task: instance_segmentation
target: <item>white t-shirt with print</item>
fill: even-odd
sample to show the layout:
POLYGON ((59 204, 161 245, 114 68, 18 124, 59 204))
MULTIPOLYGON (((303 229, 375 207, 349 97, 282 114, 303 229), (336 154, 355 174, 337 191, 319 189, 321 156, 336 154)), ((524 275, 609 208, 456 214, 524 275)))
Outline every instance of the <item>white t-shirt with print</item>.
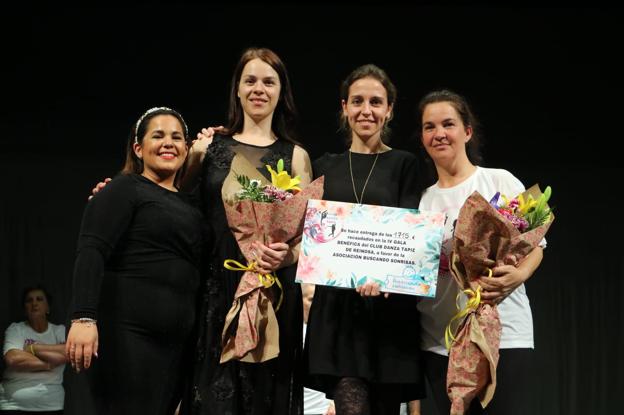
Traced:
MULTIPOLYGON (((48 371, 28 372, 19 372, 6 368, 2 379, 3 393, 0 393, 0 410, 45 411, 55 411, 63 409, 64 391, 62 384, 64 365, 60 365, 48 371)), ((61 344, 65 342, 65 326, 49 323, 46 331, 42 333, 35 332, 25 321, 10 324, 5 333, 5 340, 3 350, 3 356, 11 349, 23 350, 24 344, 26 340, 42 344, 61 344)))
MULTIPOLYGON (((421 349, 443 355, 448 355, 444 340, 444 331, 451 318, 457 313, 456 300, 459 289, 449 271, 448 262, 452 248, 452 237, 455 223, 460 209, 465 201, 474 191, 478 191, 485 199, 490 200, 498 191, 511 198, 525 191, 523 184, 507 170, 477 167, 476 171, 462 183, 450 188, 440 188, 437 183, 427 189, 421 198, 419 209, 425 211, 443 212, 447 214, 438 278, 436 295, 435 299, 423 298, 419 301, 418 308, 421 314, 421 349)), ((504 300, 498 306, 502 327, 500 348, 534 348, 531 308, 524 284, 518 287, 504 300)))

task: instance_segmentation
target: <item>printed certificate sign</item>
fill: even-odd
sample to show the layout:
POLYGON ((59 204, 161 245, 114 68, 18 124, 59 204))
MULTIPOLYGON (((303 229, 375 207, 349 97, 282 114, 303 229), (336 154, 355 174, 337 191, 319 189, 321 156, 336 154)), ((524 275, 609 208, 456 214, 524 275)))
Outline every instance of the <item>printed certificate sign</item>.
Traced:
POLYGON ((407 209, 310 199, 308 203, 296 278, 297 282, 348 288, 354 288, 368 281, 374 281, 380 284, 382 291, 431 297, 435 296, 445 214, 407 209))

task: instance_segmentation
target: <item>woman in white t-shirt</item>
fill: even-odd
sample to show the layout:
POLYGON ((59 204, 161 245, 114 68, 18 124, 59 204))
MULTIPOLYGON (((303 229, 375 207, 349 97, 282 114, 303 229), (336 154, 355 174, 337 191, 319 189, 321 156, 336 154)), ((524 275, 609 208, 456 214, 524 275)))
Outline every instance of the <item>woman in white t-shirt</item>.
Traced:
POLYGON ((62 385, 65 362, 65 326, 48 323, 49 306, 48 301, 49 297, 42 287, 32 287, 25 290, 22 298, 27 318, 26 321, 13 323, 6 329, 3 353, 6 366, 2 381, 2 390, 0 394, 0 413, 5 414, 18 413, 59 414, 63 411, 64 390, 62 385))
MULTIPOLYGON (((437 181, 423 193, 419 206, 421 210, 445 212, 447 216, 435 299, 421 299, 418 307, 421 314, 421 347, 423 352, 426 376, 431 386, 434 401, 440 413, 450 413, 450 402, 446 392, 446 374, 448 362, 448 352, 445 347, 443 331, 457 310, 455 303, 459 289, 449 272, 448 263, 454 226, 460 209, 467 197, 476 190, 488 200, 498 191, 512 197, 524 191, 524 186, 519 180, 506 170, 479 167, 479 138, 476 132, 477 122, 465 99, 454 92, 442 90, 429 93, 419 103, 421 147, 437 181)), ((483 288, 482 299, 497 304, 503 329, 500 344, 500 357, 497 373, 497 388, 493 399, 485 410, 481 408, 478 399, 473 400, 469 414, 527 414, 528 387, 532 370, 533 331, 531 311, 524 283, 531 276, 542 260, 542 247, 533 250, 517 267, 506 265, 494 268, 492 279, 481 278, 480 283, 483 288)))

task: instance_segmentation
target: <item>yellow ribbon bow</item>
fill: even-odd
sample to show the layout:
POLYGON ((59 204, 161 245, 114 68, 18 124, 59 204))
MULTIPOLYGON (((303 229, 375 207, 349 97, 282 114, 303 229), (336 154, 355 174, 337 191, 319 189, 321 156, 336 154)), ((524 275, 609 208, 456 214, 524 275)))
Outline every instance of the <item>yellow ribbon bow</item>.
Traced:
POLYGON ((265 288, 269 288, 276 283, 280 291, 280 295, 277 306, 275 309, 276 313, 278 311, 282 303, 283 299, 283 289, 282 285, 277 276, 273 273, 266 274, 262 274, 256 271, 256 262, 252 261, 246 266, 239 262, 235 260, 231 259, 226 259, 224 262, 224 267, 229 270, 236 271, 257 272, 259 281, 265 288))
MULTIPOLYGON (((469 297, 467 304, 462 310, 459 304, 459 300, 461 293, 458 293, 456 300, 456 306, 458 311, 450 321, 445 330, 445 343, 447 350, 450 350, 452 344, 456 339, 455 335, 453 334, 452 325, 455 321, 463 318, 469 314, 476 311, 478 306, 481 304, 481 295, 482 287, 479 286, 476 290, 466 289, 461 291, 469 297)), ((487 267, 488 274, 488 278, 492 278, 492 270, 487 267)))

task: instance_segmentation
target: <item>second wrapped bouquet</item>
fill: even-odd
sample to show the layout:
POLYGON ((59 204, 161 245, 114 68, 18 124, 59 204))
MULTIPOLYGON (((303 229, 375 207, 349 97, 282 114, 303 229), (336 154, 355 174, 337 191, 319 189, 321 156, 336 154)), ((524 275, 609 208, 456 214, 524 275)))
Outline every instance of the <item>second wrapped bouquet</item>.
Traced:
POLYGON ((258 241, 266 245, 277 242, 283 242, 292 245, 296 243, 302 232, 304 217, 308 199, 321 199, 323 192, 323 177, 317 179, 301 190, 298 177, 292 178, 283 168, 283 161, 279 161, 277 167, 266 166, 271 174, 271 183, 263 184, 266 180, 254 166, 241 155, 237 155, 232 162, 230 173, 223 183, 222 194, 228 224, 247 263, 242 264, 234 259, 225 260, 224 266, 229 269, 244 271, 236 291, 231 308, 226 317, 222 338, 223 347, 221 357, 221 362, 235 359, 247 362, 263 362, 279 356, 279 329, 275 313, 280 304, 281 292, 276 299, 271 288, 274 284, 280 286, 280 282, 275 274, 263 274, 257 271, 252 245, 252 241, 258 241))

